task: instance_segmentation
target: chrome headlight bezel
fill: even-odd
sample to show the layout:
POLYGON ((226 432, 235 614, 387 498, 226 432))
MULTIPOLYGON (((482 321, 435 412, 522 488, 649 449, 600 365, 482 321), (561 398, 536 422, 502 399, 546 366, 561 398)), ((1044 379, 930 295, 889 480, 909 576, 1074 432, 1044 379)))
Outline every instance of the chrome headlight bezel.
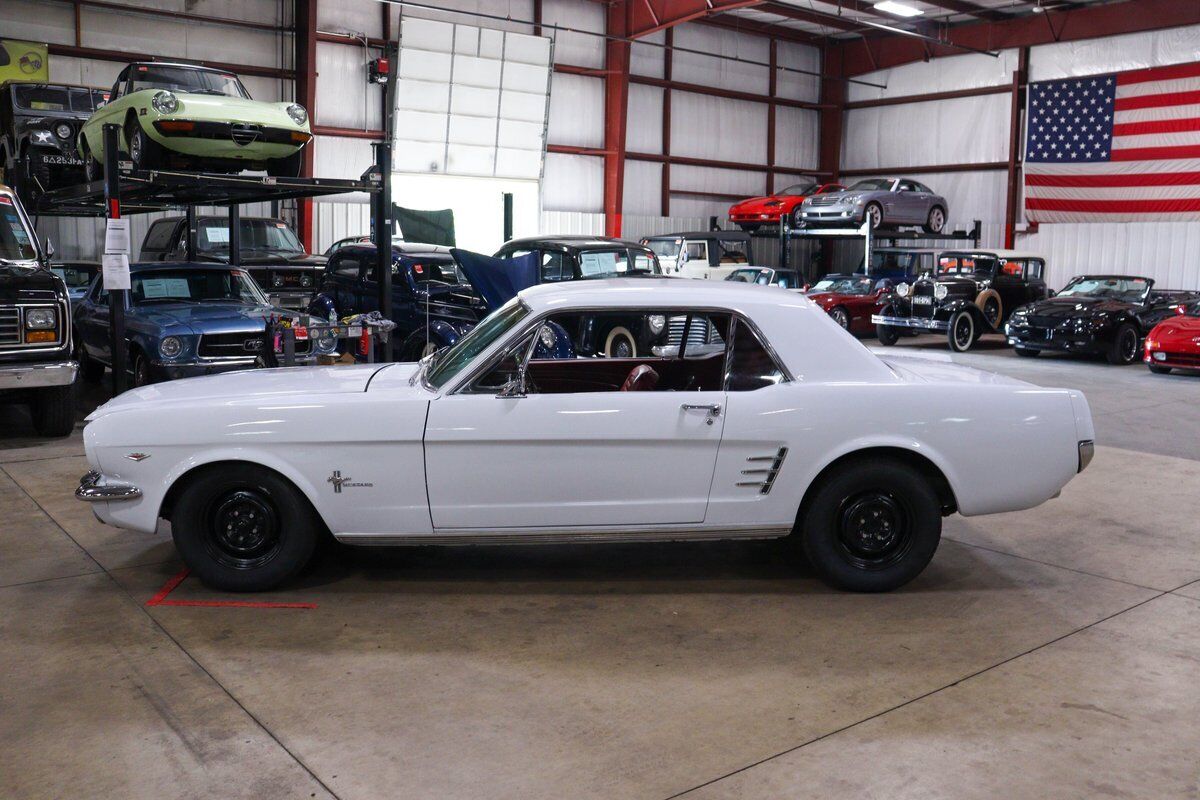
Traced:
POLYGON ((935 285, 934 294, 935 299, 939 300, 943 300, 949 295, 949 289, 947 285, 939 283, 935 285))
POLYGON ((24 315, 24 326, 26 330, 53 330, 58 328, 58 316, 57 309, 51 306, 39 307, 26 308, 24 315))
POLYGON ((647 323, 651 334, 657 336, 663 331, 666 325, 666 319, 665 315, 657 314, 652 314, 647 316, 647 323))
POLYGON ((548 350, 553 350, 558 342, 558 337, 556 332, 548 325, 543 325, 540 330, 538 335, 540 343, 548 350))
POLYGON ((300 274, 300 285, 305 288, 310 288, 313 284, 313 279, 311 274, 305 272, 300 274))
POLYGON ((305 108, 299 104, 293 103, 287 107, 286 111, 289 117, 298 125, 304 125, 308 120, 308 114, 305 108))
POLYGON ((183 342, 178 336, 167 336, 162 339, 159 344, 159 350, 160 354, 163 358, 172 359, 177 358, 183 353, 183 342))
POLYGON ((66 141, 71 139, 73 132, 72 126, 64 122, 57 125, 54 130, 55 135, 61 140, 66 141))
POLYGON ((284 283, 284 278, 281 274, 277 273, 273 273, 272 278, 272 284, 273 288, 279 288, 283 287, 284 283))
POLYGON ((906 282, 902 282, 895 287, 895 291, 898 296, 903 298, 908 297, 911 291, 911 286, 906 282))
POLYGON ((178 98, 171 92, 167 90, 163 90, 156 93, 151 100, 151 104, 155 111, 161 114, 171 114, 178 110, 179 106, 178 98))

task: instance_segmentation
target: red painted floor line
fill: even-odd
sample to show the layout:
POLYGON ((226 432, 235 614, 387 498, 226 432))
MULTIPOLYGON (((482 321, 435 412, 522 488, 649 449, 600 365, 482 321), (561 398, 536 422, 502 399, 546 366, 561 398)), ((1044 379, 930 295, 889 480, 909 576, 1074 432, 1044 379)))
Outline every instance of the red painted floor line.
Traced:
POLYGON ((166 582, 160 590, 149 600, 144 605, 149 606, 210 607, 262 608, 269 609, 287 608, 292 609, 317 609, 317 603, 297 602, 209 600, 177 600, 167 599, 169 594, 180 585, 189 574, 189 569, 185 568, 166 582))

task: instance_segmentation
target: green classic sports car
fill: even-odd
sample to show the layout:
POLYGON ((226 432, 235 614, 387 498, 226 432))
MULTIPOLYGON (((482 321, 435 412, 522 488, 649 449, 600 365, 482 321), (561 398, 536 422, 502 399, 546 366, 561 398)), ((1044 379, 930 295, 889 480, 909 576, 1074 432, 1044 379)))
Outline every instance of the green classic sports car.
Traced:
POLYGON ((83 126, 77 145, 90 182, 102 177, 103 125, 113 123, 121 125, 123 152, 138 170, 178 167, 228 172, 265 169, 272 176, 293 177, 300 174, 303 147, 312 139, 307 111, 298 104, 253 101, 237 76, 227 71, 188 64, 151 62, 130 64, 121 71, 111 91, 109 102, 94 112, 83 126))

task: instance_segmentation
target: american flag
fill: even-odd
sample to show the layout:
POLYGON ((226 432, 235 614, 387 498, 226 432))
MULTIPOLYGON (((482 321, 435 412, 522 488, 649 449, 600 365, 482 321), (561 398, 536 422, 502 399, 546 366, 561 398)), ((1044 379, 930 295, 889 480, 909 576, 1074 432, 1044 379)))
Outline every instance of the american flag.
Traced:
POLYGON ((1200 62, 1132 71, 1034 83, 1029 86, 1024 174, 1026 219, 1037 222, 1065 222, 1183 220, 1200 220, 1200 62))

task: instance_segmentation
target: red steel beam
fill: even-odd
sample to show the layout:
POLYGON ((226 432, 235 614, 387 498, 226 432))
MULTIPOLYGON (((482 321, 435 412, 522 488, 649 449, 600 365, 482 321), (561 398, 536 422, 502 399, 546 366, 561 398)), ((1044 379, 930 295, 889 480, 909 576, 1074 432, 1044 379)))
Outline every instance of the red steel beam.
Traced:
POLYGON ((882 98, 859 101, 848 102, 843 105, 847 110, 942 100, 1007 93, 1011 92, 1011 85, 1006 83, 999 85, 966 89, 882 98))
POLYGON ((801 8, 774 2, 765 2, 758 6, 756 10, 793 20, 817 24, 827 27, 849 32, 861 31, 863 26, 857 21, 832 14, 827 14, 808 11, 801 8))
MULTIPOLYGON (((49 43, 48 54, 124 63, 145 60, 163 59, 166 57, 106 49, 49 43)), ((295 78, 295 73, 291 70, 256 65, 236 64, 214 61, 189 59, 189 63, 193 63, 232 72, 237 74, 289 80, 295 78)))
MULTIPOLYGON (((777 91, 777 41, 773 39, 769 41, 769 67, 767 115, 767 132, 766 153, 768 166, 773 168, 776 161, 776 106, 775 98, 777 91)), ((766 176, 766 194, 771 196, 774 192, 774 172, 769 171, 766 176)))
POLYGON ((735 15, 717 15, 694 20, 695 23, 742 33, 767 37, 802 44, 819 44, 825 41, 825 37, 776 24, 765 23, 735 15))
MULTIPOLYGON (((676 81, 670 79, 632 74, 628 77, 630 83, 709 96, 814 110, 818 110, 822 107, 820 103, 795 100, 756 93, 725 89, 713 86, 676 81)), ((606 70, 566 64, 557 64, 552 68, 557 72, 599 78, 606 78, 608 74, 606 70)), ((777 70, 772 69, 772 74, 777 70)))
MULTIPOLYGON (((839 180, 842 130, 846 92, 845 82, 825 77, 821 79, 819 99, 824 106, 820 112, 818 142, 818 166, 821 172, 830 176, 833 181, 839 180)), ((842 69, 842 51, 840 47, 827 47, 822 52, 822 71, 826 76, 840 73, 842 69)))
MULTIPOLYGON (((814 176, 824 174, 819 170, 795 168, 754 163, 729 161, 683 156, 626 151, 625 160, 640 161, 663 164, 706 167, 757 172, 772 172, 783 175, 814 176)), ((547 144, 547 153, 604 157, 610 155, 608 151, 602 148, 592 148, 580 146, 554 144, 547 144)))
POLYGON ((606 10, 606 34, 610 37, 605 41, 604 140, 603 204, 605 216, 606 236, 620 238, 622 227, 623 192, 631 45, 629 41, 628 6, 622 2, 609 5, 606 10))
POLYGON ((890 176, 948 172, 953 173, 966 172, 1007 170, 1010 163, 1006 160, 995 162, 960 163, 951 164, 893 167, 846 169, 841 170, 840 177, 890 176))
MULTIPOLYGON (((317 6, 318 0, 295 0, 294 41, 296 72, 296 95, 298 102, 307 109, 314 134, 320 129, 316 122, 316 84, 317 6)), ((297 203, 297 220, 300 237, 306 249, 311 253, 314 242, 314 225, 313 202, 311 198, 302 198, 297 203)), ((301 176, 312 177, 314 173, 314 142, 310 142, 304 149, 301 176)))
POLYGON ((679 24, 704 18, 729 10, 760 5, 764 0, 615 0, 608 7, 610 15, 616 9, 624 19, 624 36, 639 38, 679 24))
POLYGON ((1028 72, 1029 48, 1021 48, 1018 57, 1018 66, 1012 77, 1011 90, 1010 129, 1007 176, 1005 234, 1005 248, 1014 248, 1015 232, 1020 194, 1020 169, 1019 160, 1020 154, 1021 110, 1024 106, 1028 72))
POLYGON ((367 130, 355 128, 346 128, 331 126, 314 125, 311 129, 314 135, 319 135, 380 141, 384 139, 386 134, 383 130, 367 130))
POLYGON ((980 19, 995 21, 1003 21, 1012 17, 1002 12, 980 6, 974 3, 963 0, 923 0, 928 4, 951 12, 970 15, 980 19))
MULTIPOLYGON (((1015 17, 999 22, 981 22, 950 26, 944 35, 948 42, 976 49, 993 50, 1024 47, 1064 41, 1076 41, 1120 34, 1200 24, 1200 2, 1173 0, 1138 0, 1136 1, 1048 10, 1042 13, 1015 17)), ((956 49, 897 35, 891 35, 863 40, 852 40, 838 45, 845 50, 845 77, 852 77, 876 70, 958 53, 956 49)))
MULTIPOLYGON (((363 48, 363 39, 350 34, 324 31, 315 31, 316 42, 355 46, 359 48, 363 48)), ((365 37, 368 48, 383 49, 387 46, 387 39, 371 37, 365 37)), ((390 6, 383 4, 385 9, 390 6)))

